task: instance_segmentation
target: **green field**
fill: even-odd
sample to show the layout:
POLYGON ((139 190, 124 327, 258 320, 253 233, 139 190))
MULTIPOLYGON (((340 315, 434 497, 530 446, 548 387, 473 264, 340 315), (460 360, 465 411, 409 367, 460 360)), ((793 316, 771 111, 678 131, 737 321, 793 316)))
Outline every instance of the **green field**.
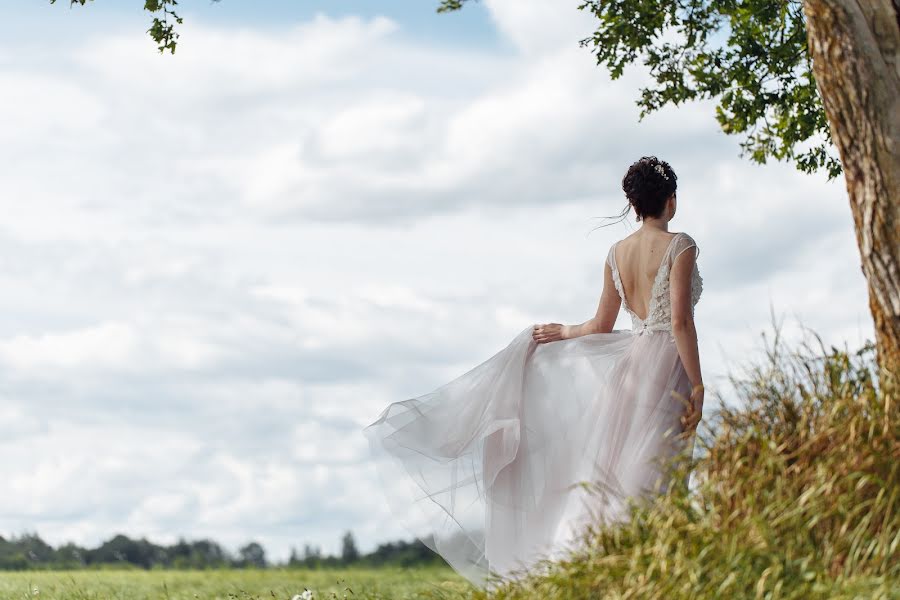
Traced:
MULTIPOLYGON (((200 570, 128 570, 112 569, 96 570, 0 572, 0 600, 14 599, 75 600, 161 600, 214 599, 233 600, 266 599, 289 600, 309 589, 313 591, 315 600, 431 599, 460 600, 470 598, 475 588, 449 568, 428 567, 405 570, 393 568, 373 569, 326 569, 312 570, 272 568, 265 570, 248 569, 200 570)), ((898 590, 882 579, 859 578, 855 584, 847 582, 842 592, 833 597, 851 599, 899 599, 898 590)), ((527 596, 536 600, 547 596, 536 593, 527 596)), ((708 598, 721 598, 712 589, 708 598)), ((749 589, 743 597, 755 597, 749 589)), ((567 597, 564 593, 551 596, 555 598, 567 597)), ((789 592, 779 597, 794 598, 789 592)))
POLYGON ((250 599, 289 600, 309 589, 313 591, 315 600, 340 599, 411 599, 415 598, 452 599, 465 598, 473 588, 465 580, 450 569, 432 567, 405 570, 392 568, 374 569, 305 570, 273 568, 262 570, 95 570, 3 572, 0 576, 0 600, 14 599, 47 600, 172 600, 205 599, 241 600, 250 599))

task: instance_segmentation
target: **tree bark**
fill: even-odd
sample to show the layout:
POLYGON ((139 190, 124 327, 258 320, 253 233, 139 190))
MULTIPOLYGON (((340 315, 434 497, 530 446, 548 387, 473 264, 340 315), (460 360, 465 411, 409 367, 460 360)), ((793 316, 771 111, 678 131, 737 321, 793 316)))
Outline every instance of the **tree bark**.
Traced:
POLYGON ((869 304, 874 320, 877 358, 882 376, 900 377, 900 59, 900 0, 805 0, 803 7, 807 22, 808 43, 818 90, 822 97, 833 140, 840 154, 852 212, 863 272, 868 282, 869 304))

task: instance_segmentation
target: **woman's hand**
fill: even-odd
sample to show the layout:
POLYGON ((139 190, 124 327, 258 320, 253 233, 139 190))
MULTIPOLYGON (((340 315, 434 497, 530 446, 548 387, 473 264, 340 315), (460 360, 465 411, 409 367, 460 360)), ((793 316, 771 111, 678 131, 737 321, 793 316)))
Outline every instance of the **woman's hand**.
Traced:
POLYGON ((704 398, 704 387, 702 383, 693 386, 687 409, 684 415, 680 419, 683 429, 686 434, 692 434, 695 430, 702 416, 702 410, 704 398))
POLYGON ((568 326, 563 325, 556 323, 549 323, 551 324, 535 325, 533 331, 533 339, 538 343, 545 343, 567 339, 568 330, 568 326))

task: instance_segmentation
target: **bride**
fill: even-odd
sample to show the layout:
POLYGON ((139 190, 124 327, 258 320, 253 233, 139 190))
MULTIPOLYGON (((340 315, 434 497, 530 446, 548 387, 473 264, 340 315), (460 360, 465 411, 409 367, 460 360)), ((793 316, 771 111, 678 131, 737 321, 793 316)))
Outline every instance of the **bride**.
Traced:
POLYGON ((676 176, 669 164, 650 155, 632 164, 623 179, 623 190, 642 227, 610 247, 605 261, 603 288, 595 316, 580 324, 542 323, 523 329, 504 349, 456 379, 425 395, 389 404, 375 421, 363 429, 375 458, 384 491, 394 515, 411 532, 472 583, 483 588, 527 570, 539 559, 563 556, 589 521, 627 519, 627 500, 664 492, 670 483, 662 469, 666 459, 681 451, 693 452, 693 435, 702 413, 704 393, 693 313, 703 288, 696 261, 700 249, 689 233, 669 231, 668 226, 676 211, 676 176), (631 330, 613 330, 620 307, 631 317, 631 330))

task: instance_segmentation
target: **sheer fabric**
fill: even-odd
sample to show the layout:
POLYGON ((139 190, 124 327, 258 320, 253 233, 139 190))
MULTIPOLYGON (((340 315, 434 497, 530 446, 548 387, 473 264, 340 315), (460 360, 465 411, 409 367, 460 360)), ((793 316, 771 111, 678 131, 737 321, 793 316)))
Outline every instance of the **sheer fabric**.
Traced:
MULTIPOLYGON (((695 258, 699 257, 699 249, 692 237, 684 232, 677 232, 671 240, 661 263, 652 287, 647 317, 643 320, 635 314, 627 304, 615 255, 615 249, 619 242, 614 243, 608 252, 607 261, 613 271, 613 279, 622 302, 622 306, 631 317, 633 330, 638 332, 649 330, 671 331, 671 317, 670 286, 669 274, 676 258, 685 250, 692 249, 695 253, 695 258)), ((692 308, 698 302, 702 291, 702 278, 699 273, 699 268, 695 260, 692 274, 691 303, 692 308)))
MULTIPOLYGON (((389 404, 375 421, 364 428, 388 502, 396 519, 472 583, 483 588, 491 586, 490 576, 515 577, 541 558, 561 557, 577 540, 577 536, 589 519, 612 521, 626 518, 627 499, 665 491, 670 483, 663 470, 664 460, 681 451, 692 452, 693 441, 676 438, 685 406, 672 392, 690 396, 690 384, 673 341, 668 276, 675 258, 686 250, 700 251, 691 236, 680 231, 671 240, 655 280, 647 318, 641 321, 626 304, 612 246, 607 257, 623 306, 632 319, 632 328, 543 344, 534 343, 530 324, 519 332, 507 346, 476 367, 428 394, 389 404), (580 483, 588 482, 604 490, 604 494, 589 493, 580 483)), ((697 266, 692 275, 692 312, 703 288, 697 266)))

